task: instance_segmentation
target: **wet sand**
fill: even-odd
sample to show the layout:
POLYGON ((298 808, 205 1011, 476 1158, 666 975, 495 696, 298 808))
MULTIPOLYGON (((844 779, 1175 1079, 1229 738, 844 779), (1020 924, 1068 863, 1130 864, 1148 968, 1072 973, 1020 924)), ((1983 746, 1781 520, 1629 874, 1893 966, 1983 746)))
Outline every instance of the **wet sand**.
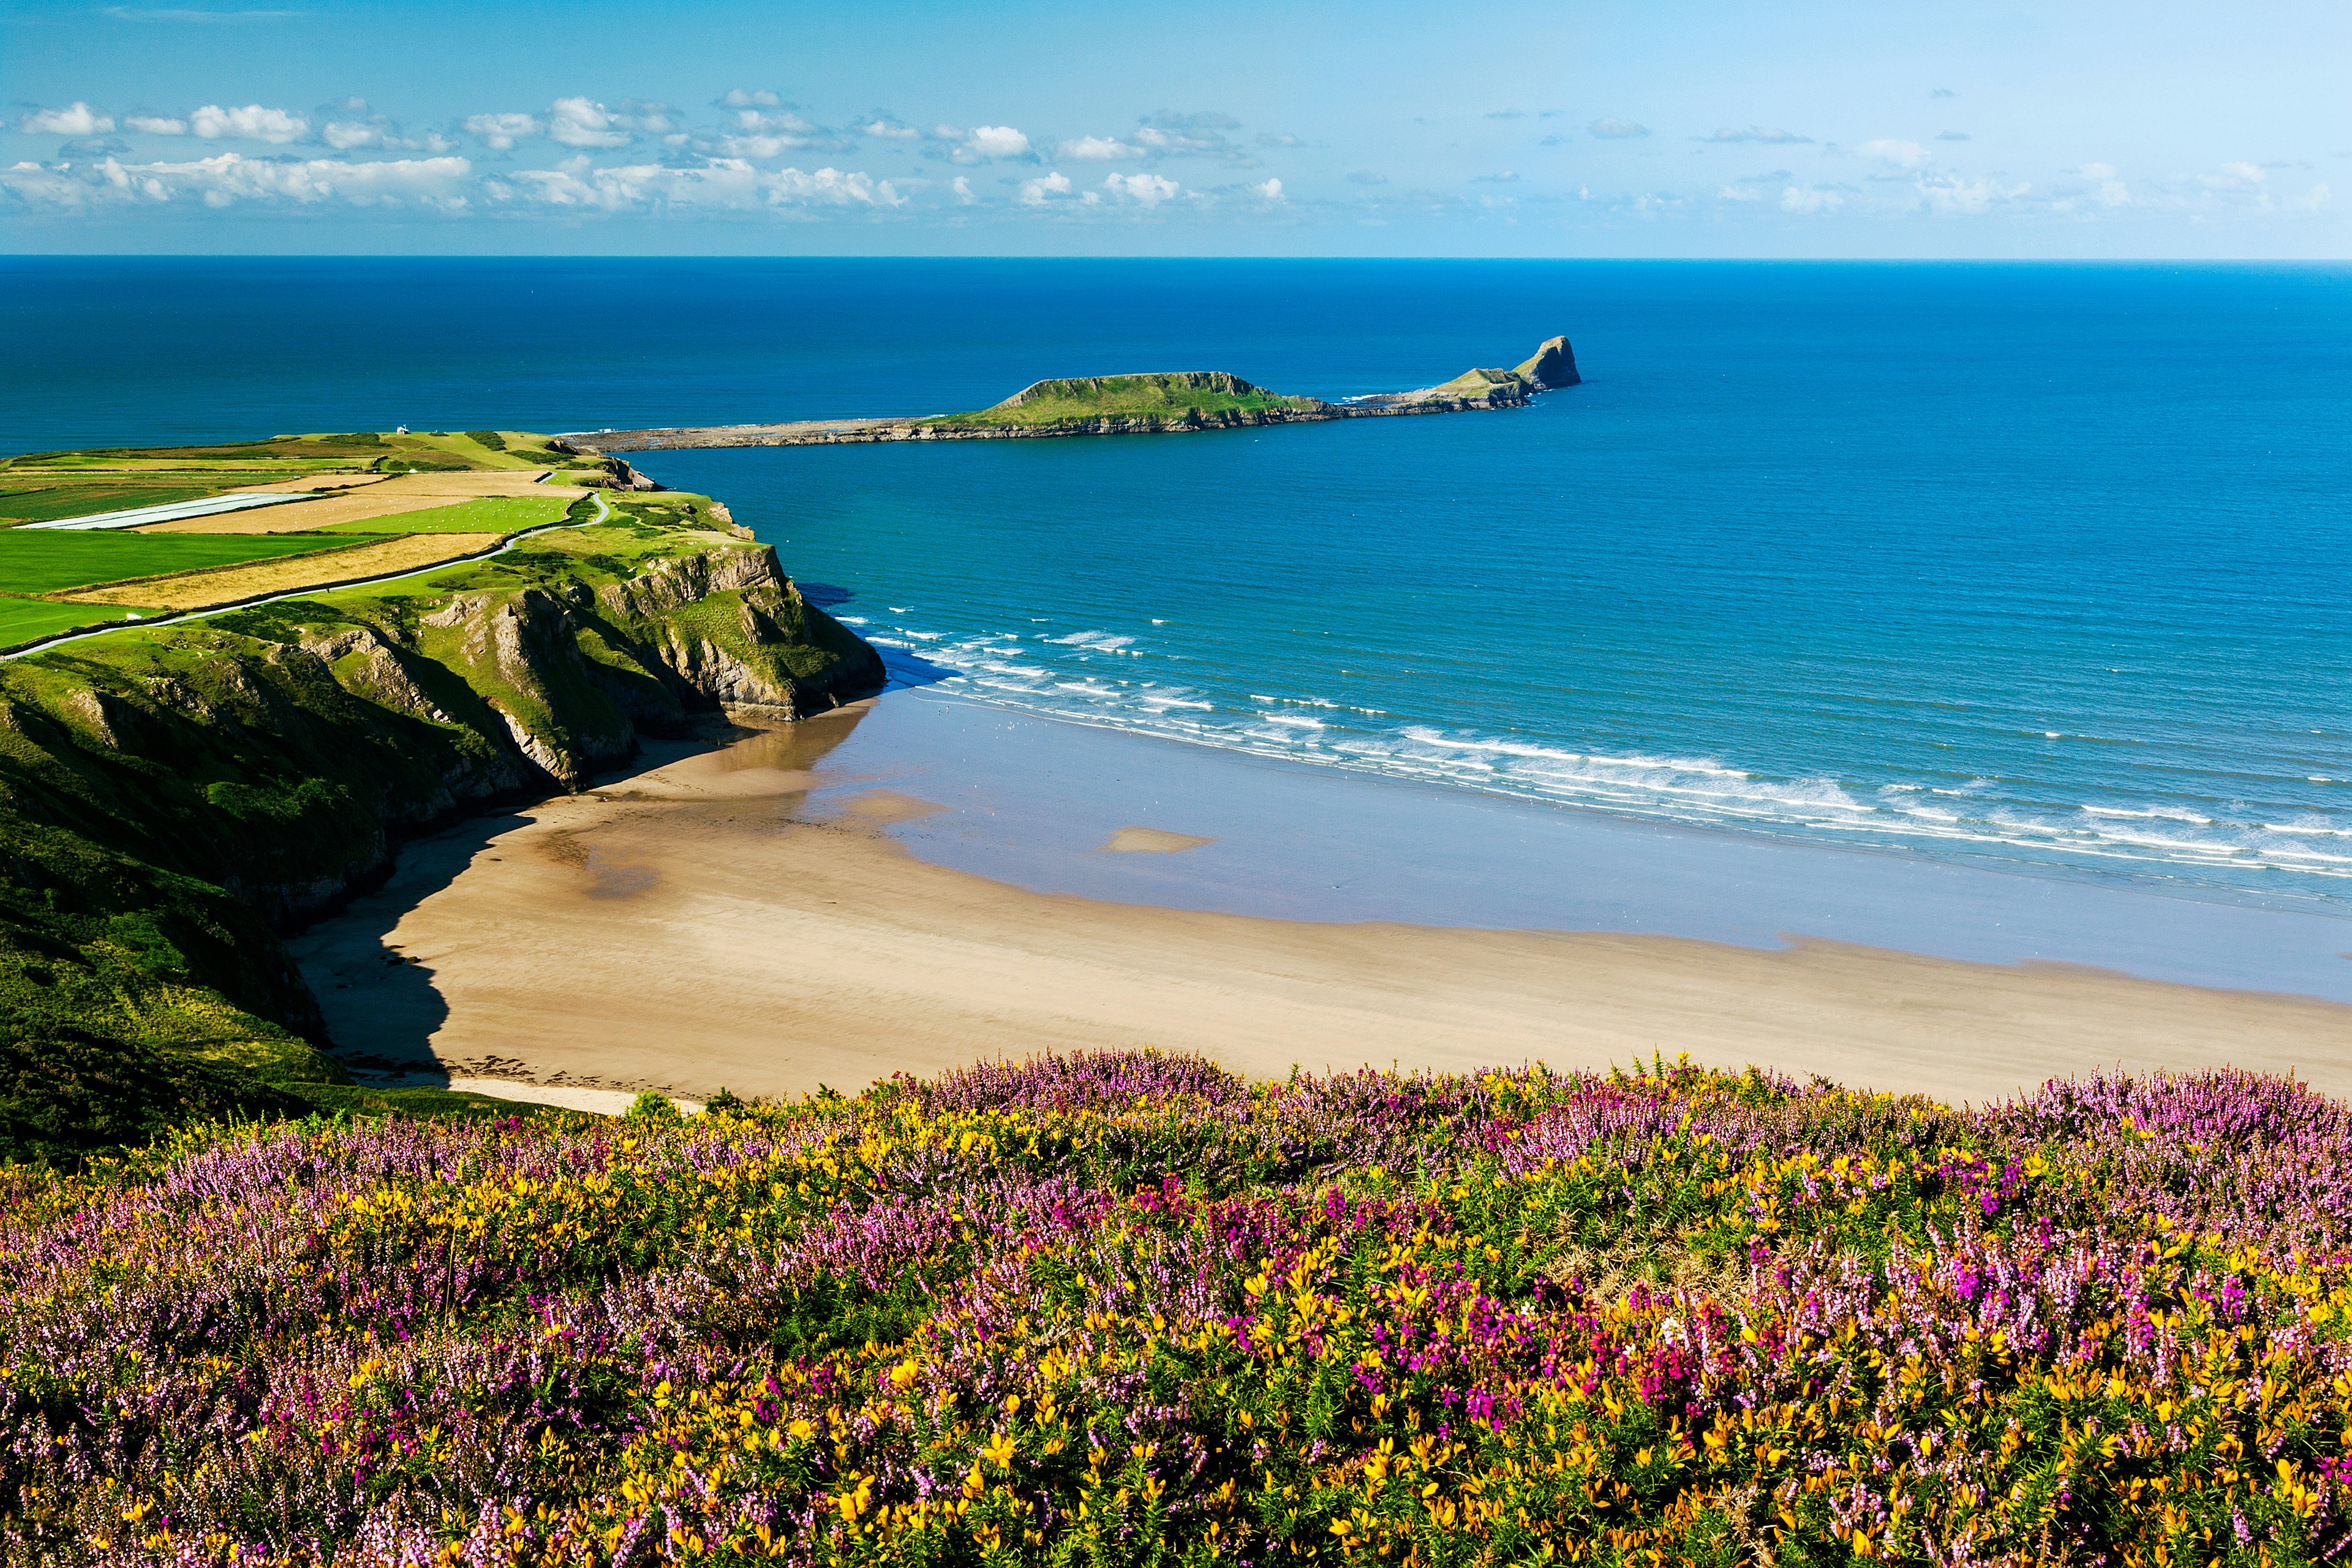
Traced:
MULTIPOLYGON (((2005 1096, 2057 1074, 2227 1064, 2299 1075, 2333 1093, 2352 1093, 2352 1006, 2301 996, 2185 985, 2070 964, 1974 963, 1798 937, 1774 949, 1677 937, 1282 920, 1039 892, 918 859, 892 834, 948 820, 919 794, 824 772, 824 758, 860 721, 855 709, 710 752, 674 746, 648 771, 593 792, 478 822, 409 848, 387 887, 293 943, 340 1044, 354 1065, 589 1088, 781 1095, 1056 1048, 1145 1046, 1203 1053, 1251 1075, 1390 1065, 1456 1070, 1530 1060, 1595 1068, 1662 1052, 1973 1101, 2005 1096)), ((1185 823, 1142 828, 1168 856, 1185 823)))

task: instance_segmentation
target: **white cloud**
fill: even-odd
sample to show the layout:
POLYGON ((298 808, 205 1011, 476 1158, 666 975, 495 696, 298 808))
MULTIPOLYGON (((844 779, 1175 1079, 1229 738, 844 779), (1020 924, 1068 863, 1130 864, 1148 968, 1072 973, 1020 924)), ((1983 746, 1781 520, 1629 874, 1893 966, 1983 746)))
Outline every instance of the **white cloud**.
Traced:
POLYGON ((1930 161, 1928 153, 1917 143, 1906 141, 1879 139, 1864 142, 1856 150, 1862 155, 1904 170, 1915 170, 1924 166, 1930 161))
POLYGON ((153 135, 173 136, 185 135, 188 131, 188 122, 183 118, 139 114, 133 114, 126 117, 124 123, 128 129, 153 135))
POLYGON ((1286 198, 1281 180, 1277 177, 1271 177, 1264 182, 1247 186, 1250 191, 1269 202, 1282 201, 1286 198))
POLYGON ((865 134, 885 139, 908 141, 919 140, 922 133, 915 128, 905 124, 887 115, 877 115, 859 128, 865 134))
POLYGON ((2011 186, 1990 179, 1968 180, 1950 175, 1922 177, 1916 185, 1924 205, 1934 213, 1956 215, 1978 215, 2028 193, 2031 186, 2023 182, 2011 186))
POLYGON ((2246 162, 2223 163, 2220 174, 2200 175, 2200 183, 2211 190, 2258 191, 2267 184, 2267 172, 2260 166, 2246 162))
POLYGON ((976 199, 971 189, 968 178, 960 174, 951 181, 950 188, 958 205, 972 205, 976 199))
POLYGON ((567 146, 609 148, 625 145, 632 140, 631 129, 623 125, 604 106, 583 96, 558 99, 550 107, 545 133, 550 139, 567 146))
POLYGON ((1734 184, 1724 184, 1717 189, 1717 199, 1744 203, 1761 200, 1761 194, 1754 189, 1734 184))
POLYGON ((0 190, 24 202, 71 208, 82 206, 92 195, 92 187, 88 181, 74 179, 68 173, 30 162, 20 162, 0 171, 0 190))
POLYGON ((1061 155, 1076 160, 1093 161, 1133 160, 1144 156, 1142 148, 1112 138, 1087 136, 1061 143, 1061 155))
MULTIPOLYGON (((1058 172, 1052 172, 1045 175, 1024 181, 1019 186, 1017 199, 1023 205, 1042 206, 1054 198, 1068 196, 1073 192, 1073 184, 1067 176, 1058 172)), ((969 189, 960 178, 957 185, 969 189)))
POLYGON ((1234 142, 1223 132, 1239 129, 1242 122, 1229 115, 1215 111, 1186 113, 1161 110, 1141 121, 1133 139, 1148 157, 1193 156, 1215 159, 1246 166, 1255 162, 1244 149, 1234 142))
POLYGON ((493 150, 501 151, 512 150, 519 139, 540 134, 541 125, 535 116, 514 112, 469 115, 462 123, 464 131, 474 135, 493 150))
POLYGON ((92 110, 86 102, 77 100, 60 110, 36 109, 20 121, 19 130, 27 133, 85 137, 109 132, 116 129, 113 118, 92 110))
POLYGON ((1781 209, 1790 213, 1811 215, 1832 211, 1844 205, 1844 197, 1837 192, 1818 187, 1803 188, 1791 185, 1783 189, 1780 203, 1781 209))
POLYGON ((652 208, 740 210, 805 206, 888 208, 902 205, 906 199, 887 181, 876 181, 866 174, 824 167, 811 174, 793 167, 765 174, 741 159, 711 159, 698 166, 640 164, 597 167, 584 154, 552 169, 521 171, 501 177, 488 187, 494 199, 557 207, 586 208, 612 213, 652 208))
POLYGON ((1719 129, 1701 141, 1722 143, 1752 142, 1780 144, 1811 143, 1814 139, 1783 129, 1752 125, 1745 130, 1719 129))
MULTIPOLYGON (((813 122, 787 105, 772 110, 740 109, 728 117, 732 123, 715 143, 718 151, 725 155, 760 160, 774 157, 784 152, 807 148, 839 150, 847 144, 834 132, 813 122)), ((686 139, 673 136, 673 143, 686 139)))
POLYGON ((250 158, 232 152, 194 161, 125 163, 112 157, 79 170, 18 164, 3 184, 23 197, 64 205, 168 202, 193 197, 215 209, 249 202, 316 206, 331 203, 355 206, 413 205, 455 213, 466 209, 471 164, 458 157, 353 163, 332 159, 250 158))
POLYGON ((1612 117, 1602 117, 1592 121, 1587 127, 1588 132, 1596 138, 1608 139, 1631 139, 1649 136, 1650 131, 1646 126, 1630 120, 1612 117))
POLYGON ((716 101, 719 107, 732 109, 751 109, 775 108, 783 105, 780 96, 772 90, 762 89, 749 90, 739 88, 730 89, 716 101))
POLYGON ((1113 173, 1103 183, 1104 188, 1114 195, 1122 195, 1145 206, 1154 206, 1176 195, 1181 188, 1177 183, 1152 174, 1124 175, 1113 173))
POLYGON ((310 126, 306 116, 282 110, 251 104, 232 109, 211 104, 198 108, 189 118, 194 135, 205 139, 234 138, 282 145, 307 136, 310 126))
POLYGON ((975 126, 951 154, 955 160, 963 163, 1024 157, 1031 153, 1030 138, 1012 126, 975 126))

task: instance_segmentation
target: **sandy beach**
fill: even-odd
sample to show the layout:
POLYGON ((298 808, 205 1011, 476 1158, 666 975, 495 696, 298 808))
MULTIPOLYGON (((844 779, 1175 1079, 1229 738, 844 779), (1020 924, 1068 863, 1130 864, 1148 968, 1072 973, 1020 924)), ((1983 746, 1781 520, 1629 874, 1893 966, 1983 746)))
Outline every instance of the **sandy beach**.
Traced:
MULTIPOLYGON (((678 745, 617 784, 473 823, 408 848, 388 886, 293 943, 353 1065, 590 1088, 783 1095, 1004 1056, 1091 1046, 1198 1051, 1252 1075, 1378 1065, 1455 1070, 1529 1060, 1597 1068, 1662 1052, 1974 1102, 2006 1095, 2060 1073, 2237 1064, 2352 1093, 2352 1007, 2306 997, 2178 984, 2064 963, 1976 963, 1795 936, 1779 951, 1685 938, 1264 919, 1039 892, 918 859, 889 831, 938 812, 937 804, 883 784, 811 794, 822 758, 858 723, 855 709, 711 752, 678 745)), ((1102 852, 1181 856, 1208 838, 1167 823, 1113 833, 1102 852)))

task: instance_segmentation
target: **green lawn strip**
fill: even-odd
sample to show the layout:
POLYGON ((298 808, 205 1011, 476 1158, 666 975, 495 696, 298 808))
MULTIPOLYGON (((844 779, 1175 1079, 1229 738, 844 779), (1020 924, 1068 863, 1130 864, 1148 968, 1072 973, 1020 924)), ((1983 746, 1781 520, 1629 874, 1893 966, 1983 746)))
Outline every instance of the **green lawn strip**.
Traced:
POLYGON ((394 534, 427 533, 508 533, 560 521, 571 502, 565 498, 551 496, 544 498, 483 498, 446 506, 330 525, 320 532, 394 534))
POLYGON ((37 595, 125 582, 352 546, 362 542, 348 534, 156 534, 110 531, 0 531, 0 594, 37 595))
POLYGON ((106 605, 73 605, 43 600, 0 596, 0 647, 11 647, 58 633, 119 621, 132 614, 132 607, 106 605))

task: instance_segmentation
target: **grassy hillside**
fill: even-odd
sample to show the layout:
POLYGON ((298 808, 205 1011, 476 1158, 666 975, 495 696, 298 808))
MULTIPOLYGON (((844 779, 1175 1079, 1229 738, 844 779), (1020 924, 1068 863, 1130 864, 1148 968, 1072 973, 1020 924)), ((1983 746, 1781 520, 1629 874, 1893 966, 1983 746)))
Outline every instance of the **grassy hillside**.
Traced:
MULTIPOLYGON (((328 592, 166 626, 132 626, 0 663, 0 1157, 71 1160, 197 1115, 392 1103, 336 1083, 312 1004, 273 933, 381 869, 397 837, 470 806, 565 788, 630 756, 639 731, 676 732, 727 698, 784 711, 880 683, 873 650, 799 597, 767 551, 716 521, 703 497, 620 495, 601 524, 593 499, 572 502, 574 522, 502 555, 379 586, 328 592)), ((283 536, 0 534, 0 556, 24 540, 89 548, 305 548, 283 536)), ((352 534, 309 535, 309 546, 355 543, 352 534)))
POLYGON ((1041 381, 990 408, 927 422, 952 426, 1032 426, 1106 419, 1176 421, 1271 411, 1304 412, 1325 406, 1317 400, 1273 394, 1226 373, 1157 373, 1041 381))
POLYGON ((201 1131, 78 1177, 0 1175, 0 1552, 12 1562, 541 1564, 766 1560, 829 1564, 2306 1564, 2352 1548, 2352 1110, 2291 1082, 2238 1073, 2070 1081, 1984 1110, 1662 1064, 1634 1074, 1347 1075, 1249 1085, 1199 1059, 1107 1054, 885 1081, 860 1096, 592 1125, 583 1120, 201 1131))

